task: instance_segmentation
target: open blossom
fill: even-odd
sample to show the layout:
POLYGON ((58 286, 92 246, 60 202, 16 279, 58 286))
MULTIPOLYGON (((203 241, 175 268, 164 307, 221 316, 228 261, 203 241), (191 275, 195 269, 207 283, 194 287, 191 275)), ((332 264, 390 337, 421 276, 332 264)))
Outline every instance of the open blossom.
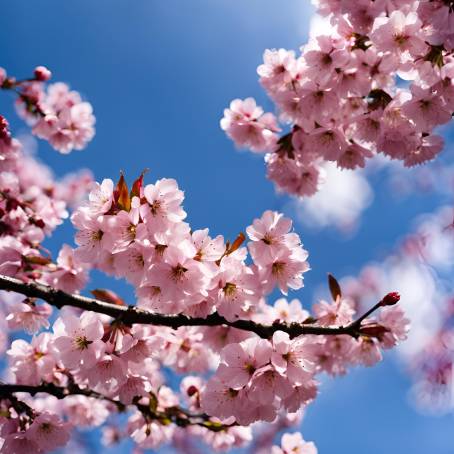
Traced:
POLYGON ((284 295, 286 296, 289 288, 296 290, 303 287, 303 274, 310 269, 307 260, 308 253, 304 249, 299 248, 292 251, 282 250, 273 257, 273 262, 259 270, 259 275, 261 280, 264 284, 264 288, 267 293, 277 286, 284 295))
POLYGON ((444 124, 450 121, 451 117, 451 113, 441 98, 435 93, 428 89, 423 89, 414 83, 411 87, 412 93, 412 99, 402 105, 402 112, 415 123, 418 128, 423 132, 429 132, 436 126, 444 124))
POLYGON ((26 433, 22 432, 13 432, 15 433, 6 434, 4 437, 4 442, 2 446, 2 451, 6 453, 18 454, 22 453, 39 454, 43 453, 38 444, 28 437, 26 433))
POLYGON ((108 220, 102 216, 94 218, 90 217, 85 211, 76 211, 72 217, 72 223, 80 230, 76 233, 75 240, 77 245, 79 246, 76 251, 76 255, 78 259, 86 263, 96 263, 96 260, 102 257, 102 253, 107 250, 107 236, 104 235, 107 228, 106 221, 108 220))
POLYGON ((267 365, 254 372, 251 382, 248 394, 248 398, 253 402, 264 406, 271 405, 275 402, 276 398, 284 399, 288 397, 293 393, 294 389, 289 379, 280 373, 271 365, 267 365))
POLYGON ((86 144, 92 139, 95 133, 94 127, 95 121, 92 106, 86 102, 82 102, 80 95, 76 92, 70 91, 68 85, 61 83, 56 83, 49 86, 47 93, 43 95, 40 106, 45 115, 37 121, 33 128, 33 133, 39 137, 48 140, 53 147, 62 153, 68 153, 74 149, 79 150, 85 148, 86 144))
POLYGON ((425 163, 433 159, 442 151, 444 144, 443 137, 436 135, 430 135, 422 138, 421 144, 415 149, 408 154, 404 159, 404 165, 407 167, 411 167, 425 163))
POLYGON ((231 102, 230 108, 224 110, 224 117, 221 121, 221 127, 235 142, 240 147, 247 147, 254 151, 260 152, 270 150, 275 146, 277 139, 276 133, 279 129, 274 115, 270 113, 263 113, 263 109, 256 105, 254 98, 248 98, 244 100, 237 99, 231 102))
POLYGON ((382 360, 382 354, 379 348, 378 344, 374 339, 366 337, 362 337, 355 344, 351 352, 352 357, 354 362, 358 364, 362 364, 366 366, 371 366, 382 360))
POLYGON ((44 281, 53 287, 71 293, 79 292, 85 285, 88 280, 88 264, 82 262, 75 256, 74 251, 70 246, 64 244, 60 250, 57 259, 57 270, 46 273, 43 279, 44 281))
POLYGON ((164 364, 171 367, 178 372, 186 372, 190 371, 197 372, 203 372, 209 369, 215 361, 212 355, 206 351, 203 342, 204 338, 203 334, 198 328, 184 327, 180 327, 175 331, 163 333, 162 338, 165 344, 162 346, 158 355, 164 364))
POLYGON ((91 312, 84 312, 80 318, 70 313, 63 314, 53 325, 54 335, 53 346, 60 360, 67 367, 72 369, 80 367, 86 369, 91 367, 99 360, 104 349, 104 344, 101 340, 104 333, 104 329, 101 321, 99 315, 91 312))
POLYGON ((247 267, 236 255, 230 255, 222 259, 220 266, 217 284, 214 289, 217 307, 218 312, 230 321, 240 318, 248 309, 256 305, 259 299, 259 289, 257 279, 251 268, 247 267))
POLYGON ((172 179, 162 179, 157 181, 155 185, 146 185, 143 191, 145 198, 148 204, 141 205, 140 210, 141 215, 150 231, 164 230, 172 223, 176 223, 181 221, 187 216, 181 206, 184 196, 183 191, 179 190, 176 181, 172 179))
POLYGON ((234 415, 238 420, 238 415, 246 412, 247 399, 245 397, 245 392, 242 390, 236 390, 230 387, 217 378, 214 377, 209 380, 201 398, 201 404, 202 408, 207 414, 216 416, 222 419, 228 418, 234 415))
POLYGON ((36 333, 42 327, 48 328, 49 324, 48 319, 52 312, 51 306, 47 303, 37 304, 33 301, 25 300, 22 302, 18 302, 12 305, 10 312, 6 319, 10 329, 22 329, 31 334, 36 333))
POLYGON ((379 50, 396 52, 401 53, 407 51, 413 56, 419 55, 425 52, 427 46, 423 40, 421 30, 421 22, 416 13, 411 12, 406 15, 401 11, 397 10, 392 12, 388 18, 380 17, 375 20, 374 27, 371 36, 372 42, 376 45, 379 50))
POLYGON ((255 263, 259 265, 265 265, 271 263, 280 250, 286 248, 290 250, 301 245, 298 234, 290 232, 292 226, 292 222, 289 218, 284 218, 282 214, 268 210, 264 212, 261 218, 254 220, 253 224, 246 229, 247 234, 252 241, 248 243, 248 248, 255 263))
POLYGON ((109 211, 111 207, 113 199, 113 194, 114 184, 111 179, 104 179, 101 184, 95 182, 94 187, 90 192, 88 197, 89 201, 88 207, 93 214, 103 214, 109 211))
POLYGON ((291 434, 286 432, 282 437, 281 442, 281 446, 272 446, 272 454, 317 454, 318 451, 313 442, 306 442, 300 433, 296 432, 291 434))
POLYGON ((192 233, 192 240, 194 245, 196 249, 196 254, 194 258, 202 263, 213 262, 220 260, 225 251, 225 247, 224 240, 223 236, 219 235, 215 238, 211 238, 208 234, 208 229, 201 230, 197 230, 192 233))
POLYGON ((172 247, 168 247, 165 252, 165 259, 151 267, 147 274, 147 282, 152 285, 160 288, 162 295, 164 299, 172 302, 185 304, 186 298, 191 298, 193 304, 207 295, 206 287, 207 285, 207 279, 199 262, 190 257, 196 253, 194 248, 188 256, 186 251, 172 247))
POLYGON ((311 379, 315 371, 315 366, 314 345, 306 337, 301 337, 294 340, 290 340, 289 335, 281 331, 276 331, 273 336, 273 351, 271 357, 271 363, 277 371, 286 376, 294 384, 300 385, 311 379))
POLYGON ((27 437, 39 446, 40 449, 44 451, 52 451, 59 447, 64 446, 68 441, 70 437, 70 424, 62 422, 56 415, 48 413, 43 413, 36 417, 26 433, 27 437))
POLYGON ((221 359, 222 363, 217 372, 218 377, 226 384, 231 387, 237 389, 243 387, 248 383, 255 371, 269 362, 271 355, 271 346, 268 341, 262 339, 250 338, 239 344, 232 344, 225 347, 221 353, 221 359))
MULTIPOLYGON (((126 366, 125 362, 116 355, 106 353, 94 359, 91 365, 89 359, 85 364, 84 362, 82 375, 87 378, 91 388, 98 390, 106 394, 120 392, 127 401, 131 396, 132 389, 128 390, 126 387, 119 391, 119 388, 127 382, 126 366)), ((136 382, 136 386, 131 386, 131 388, 140 389, 136 382)))
POLYGON ((345 326, 352 322, 355 311, 352 305, 352 301, 347 299, 338 298, 336 301, 329 303, 322 300, 314 305, 314 314, 317 318, 319 324, 325 326, 345 326))
POLYGON ((252 240, 248 245, 252 257, 255 263, 258 267, 259 278, 264 284, 264 290, 267 292, 276 286, 286 295, 288 287, 296 289, 302 288, 302 274, 310 268, 306 260, 308 254, 302 247, 299 236, 295 233, 289 232, 291 228, 292 224, 290 220, 275 212, 266 211, 261 218, 254 221, 253 225, 247 228, 248 237, 252 240))
POLYGON ((303 322, 310 316, 309 312, 303 309, 301 303, 298 299, 294 299, 289 303, 285 298, 277 299, 272 307, 267 305, 266 309, 269 310, 269 316, 271 321, 278 320, 288 322, 303 322))
POLYGON ((257 68, 257 72, 260 77, 260 80, 263 85, 271 89, 276 86, 281 86, 279 85, 290 83, 296 74, 297 64, 295 57, 295 53, 284 49, 272 50, 266 49, 263 56, 264 63, 257 68))
POLYGON ((47 381, 52 381, 54 369, 56 362, 50 350, 51 335, 48 333, 42 333, 32 339, 31 344, 21 339, 14 340, 11 344, 11 348, 7 352, 9 359, 12 373, 15 375, 17 383, 34 385, 38 385, 42 380, 47 381))
POLYGON ((393 307, 388 307, 381 310, 379 318, 379 323, 387 329, 387 330, 380 339, 380 341, 384 348, 391 348, 398 344, 397 343, 406 339, 408 333, 410 321, 406 318, 402 309, 398 305, 393 307))
POLYGON ((110 414, 107 402, 101 400, 80 395, 72 395, 66 397, 64 400, 64 413, 74 426, 90 427, 90 426, 94 427, 99 426, 104 423, 110 414))
POLYGON ((148 423, 140 412, 136 412, 128 421, 127 432, 137 445, 140 448, 149 449, 153 449, 169 441, 172 437, 174 430, 173 426, 167 425, 168 426, 161 425, 156 422, 148 423))

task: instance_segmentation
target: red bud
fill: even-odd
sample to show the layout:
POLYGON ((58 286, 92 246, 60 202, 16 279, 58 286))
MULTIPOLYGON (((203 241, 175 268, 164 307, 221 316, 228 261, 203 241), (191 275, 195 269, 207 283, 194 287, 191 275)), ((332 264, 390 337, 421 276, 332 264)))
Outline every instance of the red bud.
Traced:
POLYGON ((43 66, 39 66, 35 68, 34 73, 35 79, 38 81, 44 82, 49 80, 52 76, 51 72, 45 67, 43 66))
POLYGON ((400 296, 398 292, 390 292, 381 300, 380 305, 383 306, 390 306, 394 305, 400 300, 400 296))
POLYGON ((196 386, 192 385, 190 386, 189 386, 187 390, 187 394, 188 396, 192 396, 198 392, 198 390, 196 386))

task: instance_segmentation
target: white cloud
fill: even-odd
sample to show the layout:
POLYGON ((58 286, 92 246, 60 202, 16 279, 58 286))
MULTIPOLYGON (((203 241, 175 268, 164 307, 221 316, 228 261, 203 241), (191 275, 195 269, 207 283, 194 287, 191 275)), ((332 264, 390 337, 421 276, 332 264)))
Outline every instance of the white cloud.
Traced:
POLYGON ((295 212, 297 219, 306 226, 319 229, 332 225, 338 229, 348 233, 352 232, 356 229, 359 219, 363 212, 370 204, 373 198, 373 191, 362 172, 357 170, 354 171, 338 169, 335 164, 329 163, 323 166, 326 171, 326 181, 319 192, 312 197, 300 200, 296 200, 291 203, 291 209, 295 212))

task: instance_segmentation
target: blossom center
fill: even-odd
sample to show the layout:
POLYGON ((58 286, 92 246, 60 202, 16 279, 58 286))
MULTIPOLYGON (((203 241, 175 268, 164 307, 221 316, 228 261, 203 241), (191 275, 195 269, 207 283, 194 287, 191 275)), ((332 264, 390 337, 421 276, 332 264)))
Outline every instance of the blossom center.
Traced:
POLYGON ((223 291, 224 293, 227 297, 232 296, 235 294, 236 290, 236 285, 233 283, 227 282, 223 288, 223 291))
POLYGON ((74 342, 77 347, 79 350, 83 350, 88 349, 88 347, 92 342, 93 341, 89 341, 85 336, 79 336, 75 338, 74 342))
POLYGON ((157 215, 161 208, 161 203, 159 200, 155 200, 151 205, 150 208, 151 212, 153 215, 157 215))
POLYGON ((171 275, 172 279, 177 282, 182 280, 183 279, 185 274, 188 269, 179 264, 172 268, 171 275))
POLYGON ((52 432, 53 426, 49 423, 45 423, 47 422, 40 424, 40 431, 46 433, 46 434, 50 434, 52 432))
POLYGON ((275 275, 279 275, 283 273, 285 269, 286 264, 283 262, 274 262, 272 266, 272 273, 275 275))
POLYGON ((104 232, 102 230, 98 230, 93 232, 92 233, 91 237, 93 241, 101 241, 102 237, 103 239, 104 232))

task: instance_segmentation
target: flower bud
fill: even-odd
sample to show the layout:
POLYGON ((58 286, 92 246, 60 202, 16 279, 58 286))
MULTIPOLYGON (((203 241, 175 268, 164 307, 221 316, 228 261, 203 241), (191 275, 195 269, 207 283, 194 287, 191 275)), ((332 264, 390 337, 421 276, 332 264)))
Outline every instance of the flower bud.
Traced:
POLYGON ((198 392, 199 391, 196 386, 192 385, 187 389, 187 392, 186 390, 188 396, 192 396, 198 392))
POLYGON ((398 292, 390 292, 381 300, 380 305, 383 306, 390 306, 394 305, 400 300, 400 296, 398 292))
POLYGON ((34 75, 36 80, 42 82, 48 81, 51 78, 52 74, 50 70, 43 66, 37 66, 34 71, 34 75))
POLYGON ((4 82, 7 78, 7 74, 4 68, 0 67, 0 87, 2 86, 4 82))

